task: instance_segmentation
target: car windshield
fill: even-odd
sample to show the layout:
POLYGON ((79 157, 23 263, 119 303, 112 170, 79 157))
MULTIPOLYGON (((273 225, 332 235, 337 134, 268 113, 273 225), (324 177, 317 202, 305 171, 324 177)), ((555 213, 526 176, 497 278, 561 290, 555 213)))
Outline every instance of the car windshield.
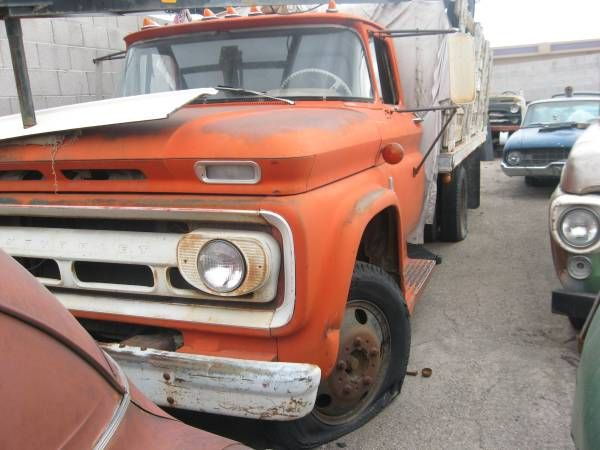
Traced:
POLYGON ((595 119, 600 118, 600 101, 590 100, 575 100, 569 101, 546 102, 530 105, 527 111, 523 126, 533 126, 572 123, 590 123, 595 119))
MULTIPOLYGON (((139 43, 129 48, 121 95, 126 96, 185 89, 224 86, 248 89, 263 92, 273 96, 293 98, 313 97, 322 98, 371 99, 373 94, 363 47, 356 33, 348 29, 331 27, 325 28, 298 27, 286 29, 206 32, 139 43)), ((250 93, 241 95, 237 92, 220 91, 218 95, 210 98, 219 101, 253 97, 250 93)))

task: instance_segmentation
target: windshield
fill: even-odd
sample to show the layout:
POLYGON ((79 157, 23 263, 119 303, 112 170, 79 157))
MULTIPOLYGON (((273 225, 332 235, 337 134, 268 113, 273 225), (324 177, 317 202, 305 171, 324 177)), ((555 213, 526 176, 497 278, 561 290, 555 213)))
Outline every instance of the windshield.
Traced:
MULTIPOLYGON (((297 98, 301 97, 371 99, 373 95, 364 51, 359 38, 352 30, 341 28, 300 28, 266 30, 211 32, 196 33, 174 38, 155 40, 134 45, 129 49, 121 95, 128 96, 174 90, 222 86, 227 86, 265 92, 271 96, 297 98)), ((216 96, 210 98, 226 99, 240 98, 240 94, 222 91, 216 96)), ((252 93, 243 95, 252 98, 252 93)))
POLYGON ((569 101, 547 102, 530 105, 527 111, 523 126, 549 125, 559 123, 590 123, 595 119, 600 117, 600 101, 589 100, 579 101, 569 101))

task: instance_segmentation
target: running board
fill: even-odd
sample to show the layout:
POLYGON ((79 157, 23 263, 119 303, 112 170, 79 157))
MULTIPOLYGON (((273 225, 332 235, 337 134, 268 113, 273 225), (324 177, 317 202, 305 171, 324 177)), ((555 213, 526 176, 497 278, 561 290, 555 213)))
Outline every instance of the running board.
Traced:
POLYGON ((412 311, 417 300, 424 289, 436 264, 436 260, 424 259, 415 259, 409 258, 408 263, 404 269, 403 273, 404 285, 405 289, 404 292, 408 308, 412 311))

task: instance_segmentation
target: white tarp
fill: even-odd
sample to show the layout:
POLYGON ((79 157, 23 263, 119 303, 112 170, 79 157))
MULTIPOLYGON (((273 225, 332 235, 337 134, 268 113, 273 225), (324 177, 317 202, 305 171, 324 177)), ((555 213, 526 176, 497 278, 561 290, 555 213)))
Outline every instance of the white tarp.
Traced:
MULTIPOLYGON (((445 35, 394 38, 405 103, 408 108, 439 106, 441 102, 449 98, 448 73, 448 65, 445 35)), ((352 14, 367 18, 390 30, 417 29, 451 29, 443 2, 439 0, 414 0, 410 2, 395 4, 377 4, 339 5, 340 12, 352 14)), ((408 238, 409 242, 418 244, 423 243, 423 231, 425 223, 431 224, 434 219, 437 188, 438 163, 437 159, 441 144, 441 139, 426 162, 424 168, 427 184, 426 196, 419 224, 408 238)), ((442 113, 431 111, 420 115, 423 119, 423 138, 421 144, 421 150, 424 155, 442 128, 442 113)))

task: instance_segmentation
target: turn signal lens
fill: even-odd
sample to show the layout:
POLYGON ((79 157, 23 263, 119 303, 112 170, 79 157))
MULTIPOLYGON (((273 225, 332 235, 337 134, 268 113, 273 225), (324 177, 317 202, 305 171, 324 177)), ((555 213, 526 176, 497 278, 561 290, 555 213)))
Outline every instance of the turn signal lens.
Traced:
POLYGON ((203 283, 212 290, 219 293, 225 293, 233 291, 239 287, 243 282, 246 276, 246 268, 244 258, 242 254, 236 246, 224 240, 212 240, 203 246, 198 255, 198 271, 203 283))
POLYGON ((582 208, 576 208, 568 211, 562 216, 559 222, 559 231, 561 236, 566 243, 574 247, 581 248, 587 247, 592 245, 597 241, 599 236, 600 222, 597 215, 593 211, 582 208))

